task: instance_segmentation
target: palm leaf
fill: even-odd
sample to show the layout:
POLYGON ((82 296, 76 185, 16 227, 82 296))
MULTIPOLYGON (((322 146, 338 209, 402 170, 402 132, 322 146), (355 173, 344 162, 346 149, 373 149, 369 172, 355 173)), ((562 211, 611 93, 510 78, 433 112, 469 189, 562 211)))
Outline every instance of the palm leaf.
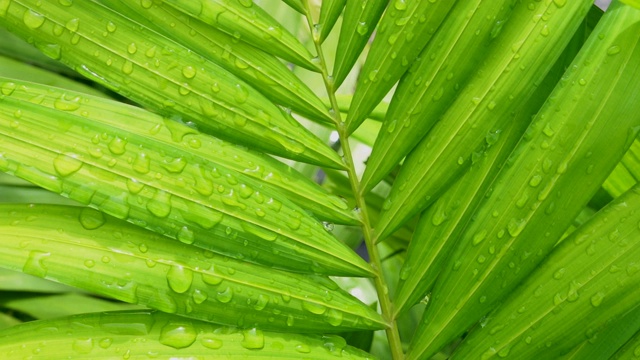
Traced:
POLYGON ((622 157, 636 134, 631 130, 640 124, 634 102, 616 94, 624 93, 629 86, 638 81, 640 74, 638 27, 640 12, 627 6, 619 6, 604 16, 565 76, 566 81, 558 85, 536 117, 524 137, 493 184, 491 193, 475 212, 474 222, 466 228, 446 267, 455 269, 438 278, 433 291, 434 304, 425 311, 424 322, 413 341, 413 348, 409 353, 409 358, 417 358, 432 353, 452 340, 488 312, 497 302, 520 282, 547 255, 582 208, 595 193, 615 164, 622 157), (590 94, 603 98, 602 102, 588 104, 577 101, 582 94, 590 94), (454 315, 438 312, 443 303, 455 302, 458 310, 454 315), (608 122, 609 116, 628 120, 614 130, 608 122), (599 35, 605 33, 612 36, 602 41, 599 35), (594 153, 602 154, 597 158, 591 158, 594 153))
POLYGON ((37 349, 51 358, 62 358, 91 359, 116 356, 130 358, 148 357, 172 357, 179 350, 182 357, 251 358, 294 358, 302 356, 323 359, 334 358, 336 354, 347 359, 364 359, 368 356, 361 351, 346 345, 343 339, 335 336, 307 336, 266 332, 254 328, 242 331, 232 327, 223 327, 200 321, 196 321, 158 312, 142 311, 129 311, 85 314, 52 320, 28 323, 0 332, 0 353, 6 358, 14 358, 26 356, 37 349), (75 341, 69 341, 69 336, 73 337, 75 341), (53 328, 61 331, 52 332, 53 328))

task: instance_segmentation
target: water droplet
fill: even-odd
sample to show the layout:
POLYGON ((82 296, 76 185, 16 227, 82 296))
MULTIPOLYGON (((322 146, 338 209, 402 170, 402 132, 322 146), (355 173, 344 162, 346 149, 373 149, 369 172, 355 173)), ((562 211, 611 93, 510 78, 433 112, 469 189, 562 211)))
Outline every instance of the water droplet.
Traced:
POLYGON ((132 166, 133 170, 141 174, 145 174, 149 173, 151 160, 149 156, 145 153, 144 152, 140 152, 134 161, 132 166))
POLYGON ((66 98, 64 95, 54 101, 54 107, 59 110, 64 111, 73 111, 77 110, 80 106, 80 100, 81 100, 79 96, 74 97, 70 99, 66 98))
POLYGON ((147 202, 146 208, 154 215, 161 218, 167 217, 171 211, 171 194, 166 192, 162 190, 158 190, 155 196, 147 202))
POLYGON ((30 9, 24 13, 23 18, 24 24, 29 28, 33 29, 37 29, 43 25, 45 21, 45 17, 41 14, 30 9))
POLYGON ((165 159, 161 165, 163 168, 172 173, 179 173, 183 171, 187 164, 187 162, 184 158, 180 157, 179 158, 175 158, 165 159))
POLYGON ((197 335, 196 329, 194 327, 190 322, 184 322, 176 323, 170 322, 162 327, 159 342, 165 345, 172 347, 176 349, 180 349, 188 347, 195 342, 197 335))
POLYGON ((262 331, 256 328, 251 328, 253 329, 248 329, 243 331, 243 339, 241 342, 241 346, 247 349, 253 350, 260 349, 264 348, 264 336, 262 331))
POLYGON ((128 75, 132 74, 133 70, 133 64, 131 61, 127 60, 123 63, 123 65, 121 69, 124 74, 128 75))
POLYGON ((591 304, 595 307, 596 307, 600 306, 604 298, 604 294, 601 292, 599 292, 595 294, 590 298, 591 304))
POLYGON ((187 291, 191 286, 193 279, 193 272, 192 270, 181 265, 174 265, 170 267, 166 277, 168 284, 171 289, 177 293, 183 293, 187 291))
POLYGON ((98 343, 99 346, 103 349, 107 349, 112 345, 113 341, 113 339, 109 338, 102 338, 98 343))
POLYGON ((143 8, 148 9, 153 5, 153 0, 141 0, 141 2, 140 3, 143 8))
POLYGON ((233 297, 233 291, 230 287, 226 287, 222 292, 218 292, 216 296, 217 300, 223 303, 227 303, 231 301, 233 297))
POLYGON ((85 229, 89 230, 93 230, 98 228, 105 224, 106 220, 103 213, 94 209, 90 208, 83 208, 80 213, 79 218, 80 223, 85 229))
POLYGON ((608 49, 607 52, 608 55, 615 55, 619 53, 620 53, 621 49, 620 46, 616 46, 618 45, 614 46, 613 46, 608 49))
POLYGON ((330 309, 325 313, 325 318, 328 323, 333 326, 339 326, 342 324, 343 318, 343 312, 335 309, 330 309))
POLYGON ((77 32, 77 31, 79 28, 79 24, 80 20, 77 18, 73 18, 66 22, 65 27, 67 29, 71 32, 77 32))
POLYGON ((472 240, 473 245, 477 245, 483 241, 486 237, 487 235, 487 231, 485 230, 481 230, 481 231, 475 234, 472 240))
POLYGON ((109 21, 106 26, 106 28, 109 33, 113 33, 114 32, 118 29, 117 28, 116 24, 110 21, 109 21))
POLYGON ((197 72, 195 68, 191 66, 185 66, 182 70, 182 75, 188 79, 191 79, 195 77, 197 72))
POLYGON ((357 33, 363 36, 367 35, 369 28, 368 24, 365 22, 360 22, 357 24, 356 31, 357 33))
POLYGON ((216 350, 222 348, 223 344, 222 340, 211 337, 209 335, 205 335, 203 336, 202 336, 200 341, 203 346, 207 348, 216 350))
POLYGON ((518 219, 512 218, 507 226, 507 230, 512 237, 515 237, 519 235, 524 228, 527 222, 526 219, 518 219))
POLYGON ((559 9, 560 8, 561 8, 565 6, 567 1, 568 0, 553 0, 553 1, 559 9))
POLYGON ((126 150, 127 141, 116 136, 109 144, 108 147, 111 153, 115 155, 122 155, 126 150))
POLYGON ((176 237, 180 242, 187 244, 193 244, 194 240, 195 240, 194 233, 193 231, 186 226, 183 226, 178 232, 178 233, 176 237))
POLYGON ((1 89, 0 87, 0 92, 4 95, 8 96, 12 94, 15 90, 16 88, 16 84, 12 82, 6 82, 4 83, 3 83, 1 89))
POLYGON ((324 314, 327 310, 326 306, 307 301, 304 301, 302 305, 303 309, 304 309, 314 314, 321 315, 319 314, 324 314))
POLYGON ((37 251, 35 250, 30 252, 26 262, 22 270, 25 273, 36 276, 44 278, 46 275, 48 270, 45 261, 52 254, 48 252, 37 251))
POLYGON ((72 349, 76 352, 80 354, 86 354, 90 353, 93 349, 94 344, 93 343, 93 339, 91 338, 78 338, 80 339, 75 339, 72 344, 72 349))
POLYGON ((77 159, 77 155, 73 154, 59 154, 54 160, 53 164, 56 171, 60 176, 65 177, 70 175, 78 171, 83 166, 83 162, 77 159))
POLYGON ((311 351, 311 349, 309 345, 307 344, 301 343, 297 345, 296 344, 295 350, 301 353, 310 353, 311 351))

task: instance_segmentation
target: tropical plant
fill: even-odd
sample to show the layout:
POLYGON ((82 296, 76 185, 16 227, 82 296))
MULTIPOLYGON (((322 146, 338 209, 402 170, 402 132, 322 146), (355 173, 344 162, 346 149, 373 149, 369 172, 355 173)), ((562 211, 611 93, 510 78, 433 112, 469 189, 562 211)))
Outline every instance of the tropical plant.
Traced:
POLYGON ((616 0, 604 14, 589 0, 348 1, 344 0, 0 0, 0 76, 0 171, 0 268, 0 355, 1 359, 116 358, 322 358, 461 359, 497 357, 587 359, 640 357, 640 189, 636 184, 640 171, 640 3, 636 0, 616 0))

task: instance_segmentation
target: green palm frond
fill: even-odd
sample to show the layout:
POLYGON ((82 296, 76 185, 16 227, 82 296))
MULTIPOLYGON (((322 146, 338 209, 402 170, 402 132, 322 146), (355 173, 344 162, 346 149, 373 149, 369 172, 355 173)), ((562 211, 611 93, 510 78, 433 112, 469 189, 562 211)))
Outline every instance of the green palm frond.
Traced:
POLYGON ((0 358, 252 358, 454 359, 487 358, 541 359, 628 358, 637 357, 640 328, 639 214, 640 46, 640 6, 636 0, 615 0, 604 13, 589 0, 518 1, 170 0, 0 0, 0 325, 0 358))

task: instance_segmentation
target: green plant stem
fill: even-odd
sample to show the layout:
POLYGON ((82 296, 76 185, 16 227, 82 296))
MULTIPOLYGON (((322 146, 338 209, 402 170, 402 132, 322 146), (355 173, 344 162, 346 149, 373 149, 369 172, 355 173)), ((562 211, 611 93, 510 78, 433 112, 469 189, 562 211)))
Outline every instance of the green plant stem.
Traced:
POLYGON ((325 87, 331 103, 332 113, 343 151, 343 157, 351 187, 361 216, 361 225, 371 265, 375 273, 374 282, 383 317, 389 323, 386 332, 391 352, 392 358, 396 360, 403 359, 404 355, 397 325, 393 315, 393 305, 389 297, 388 290, 382 269, 382 264, 378 249, 374 242, 374 236, 369 217, 365 199, 362 194, 359 180, 356 173, 353 157, 349 141, 349 137, 346 125, 342 120, 334 90, 334 84, 331 77, 328 73, 326 62, 319 38, 314 25, 309 1, 305 1, 306 17, 316 50, 325 87))

